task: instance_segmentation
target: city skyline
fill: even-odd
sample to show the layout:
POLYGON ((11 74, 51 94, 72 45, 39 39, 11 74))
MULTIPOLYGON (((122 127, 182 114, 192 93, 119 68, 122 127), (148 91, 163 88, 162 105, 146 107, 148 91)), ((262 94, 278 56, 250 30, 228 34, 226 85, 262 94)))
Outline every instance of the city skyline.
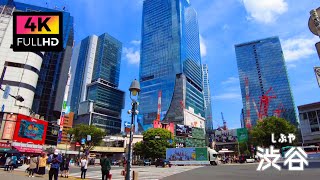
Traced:
MULTIPOLYGON (((240 123, 239 116, 242 106, 239 78, 237 78, 236 60, 233 46, 239 43, 263 38, 273 36, 279 36, 282 44, 296 106, 313 102, 319 99, 317 83, 313 71, 313 67, 319 63, 314 46, 314 43, 319 39, 309 32, 307 25, 310 10, 317 6, 316 2, 310 0, 304 2, 277 0, 270 4, 266 7, 262 7, 254 1, 227 0, 222 2, 218 1, 199 0, 197 1, 191 1, 192 6, 197 9, 199 20, 202 60, 209 65, 210 73, 210 80, 212 100, 214 127, 222 124, 220 112, 224 112, 225 118, 229 127, 239 127, 240 123), (209 21, 207 17, 217 17, 209 21)), ((67 6, 67 10, 75 17, 75 36, 76 42, 91 34, 100 34, 103 32, 108 32, 123 42, 123 62, 120 68, 129 69, 120 75, 120 89, 126 91, 130 85, 131 79, 138 78, 139 60, 140 53, 139 48, 141 33, 141 22, 142 4, 140 0, 128 1, 122 3, 97 1, 97 3, 91 3, 87 1, 70 1, 67 6), (83 12, 86 12, 86 16, 83 16, 83 12), (126 11, 125 15, 123 12, 124 8, 126 11), (116 19, 107 17, 117 17, 116 19)), ((19 2, 27 2, 44 6, 46 4, 35 1, 24 1, 20 0, 19 2)), ((129 109, 130 101, 126 93, 126 105, 125 110, 129 109)), ((130 118, 127 114, 123 114, 123 120, 127 122, 130 118)), ((47 3, 54 8, 55 3, 47 3)), ((65 4, 57 4, 58 7, 63 7, 65 4)))

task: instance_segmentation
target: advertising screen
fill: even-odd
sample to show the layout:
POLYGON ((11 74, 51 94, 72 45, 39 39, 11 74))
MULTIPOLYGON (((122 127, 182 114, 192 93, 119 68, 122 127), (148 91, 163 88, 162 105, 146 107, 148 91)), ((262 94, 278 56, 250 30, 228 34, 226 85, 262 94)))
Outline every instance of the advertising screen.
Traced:
POLYGON ((208 160, 207 149, 208 148, 168 148, 166 152, 166 159, 168 159, 170 161, 204 161, 208 160))
POLYGON ((214 131, 214 141, 217 142, 225 143, 236 142, 244 142, 248 140, 248 133, 246 128, 242 128, 238 129, 222 130, 218 130, 214 131))
POLYGON ((176 136, 191 137, 192 137, 192 127, 187 125, 181 125, 177 124, 176 127, 176 136))
POLYGON ((9 140, 11 140, 13 136, 16 124, 17 116, 17 115, 6 114, 4 121, 5 119, 4 131, 3 129, 2 139, 9 140))
POLYGON ((32 118, 27 116, 19 115, 18 114, 18 119, 17 124, 14 135, 14 140, 18 141, 19 142, 31 142, 35 144, 44 144, 48 124, 46 121, 32 118))

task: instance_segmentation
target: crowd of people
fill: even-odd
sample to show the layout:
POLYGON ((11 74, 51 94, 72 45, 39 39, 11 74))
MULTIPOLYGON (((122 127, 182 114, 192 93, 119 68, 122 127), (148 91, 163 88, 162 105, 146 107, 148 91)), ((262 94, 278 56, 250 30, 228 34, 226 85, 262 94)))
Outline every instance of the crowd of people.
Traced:
MULTIPOLYGON (((69 173, 70 165, 73 164, 80 167, 81 175, 81 179, 85 179, 87 170, 89 164, 92 164, 86 155, 78 158, 74 160, 65 155, 61 154, 57 151, 53 152, 55 153, 49 154, 43 153, 39 155, 21 155, 23 156, 12 154, 7 154, 6 157, 0 157, 5 159, 4 170, 10 172, 14 170, 17 166, 18 158, 23 165, 24 163, 27 167, 26 172, 30 178, 36 175, 43 176, 48 172, 49 180, 57 180, 59 176, 60 171, 60 177, 69 178, 69 173)), ((110 176, 110 172, 112 163, 107 157, 107 156, 103 154, 100 160, 101 170, 102 176, 102 180, 107 180, 110 176)))

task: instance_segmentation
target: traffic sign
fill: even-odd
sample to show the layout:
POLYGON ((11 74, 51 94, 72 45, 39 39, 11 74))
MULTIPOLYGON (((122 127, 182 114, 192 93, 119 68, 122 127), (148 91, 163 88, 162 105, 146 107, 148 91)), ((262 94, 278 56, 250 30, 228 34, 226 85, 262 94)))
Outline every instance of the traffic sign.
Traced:
POLYGON ((84 145, 86 140, 84 139, 86 138, 82 138, 81 140, 81 144, 84 145))
POLYGON ((125 121, 124 126, 130 128, 131 126, 132 125, 128 122, 126 122, 125 121))
POLYGON ((10 89, 11 89, 9 85, 6 85, 3 96, 3 99, 7 99, 9 97, 10 89))
POLYGON ((91 141, 91 135, 87 135, 87 141, 91 141))

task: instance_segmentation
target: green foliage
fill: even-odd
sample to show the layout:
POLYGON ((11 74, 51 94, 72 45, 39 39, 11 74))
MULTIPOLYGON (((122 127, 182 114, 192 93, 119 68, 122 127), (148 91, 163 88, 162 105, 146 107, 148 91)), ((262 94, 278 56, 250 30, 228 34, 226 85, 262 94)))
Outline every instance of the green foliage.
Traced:
POLYGON ((171 132, 165 129, 157 128, 151 128, 143 133, 143 141, 135 144, 134 149, 135 154, 139 155, 145 158, 150 158, 154 159, 159 158, 165 158, 166 154, 166 149, 168 148, 172 148, 173 146, 168 141, 173 139, 171 132), (155 138, 158 136, 160 138, 155 138))
POLYGON ((249 150, 245 150, 243 154, 247 156, 250 156, 251 154, 249 150))
POLYGON ((297 131, 296 127, 284 119, 275 117, 267 117, 269 118, 265 118, 262 122, 258 122, 258 124, 252 129, 250 133, 249 140, 250 141, 256 146, 261 146, 268 147, 271 145, 273 145, 278 148, 289 145, 290 144, 282 143, 284 144, 279 143, 273 144, 271 140, 271 134, 274 133, 275 137, 274 139, 277 140, 280 138, 281 133, 286 135, 286 136, 290 133, 292 133, 296 135, 296 140, 298 139, 297 136, 297 131))
POLYGON ((75 128, 71 128, 68 132, 68 134, 72 134, 73 136, 73 140, 80 143, 82 138, 87 138, 87 135, 91 135, 91 141, 89 142, 85 141, 87 142, 81 147, 85 150, 91 150, 95 147, 94 146, 100 145, 104 136, 106 135, 106 132, 96 126, 90 125, 78 124, 75 128))

